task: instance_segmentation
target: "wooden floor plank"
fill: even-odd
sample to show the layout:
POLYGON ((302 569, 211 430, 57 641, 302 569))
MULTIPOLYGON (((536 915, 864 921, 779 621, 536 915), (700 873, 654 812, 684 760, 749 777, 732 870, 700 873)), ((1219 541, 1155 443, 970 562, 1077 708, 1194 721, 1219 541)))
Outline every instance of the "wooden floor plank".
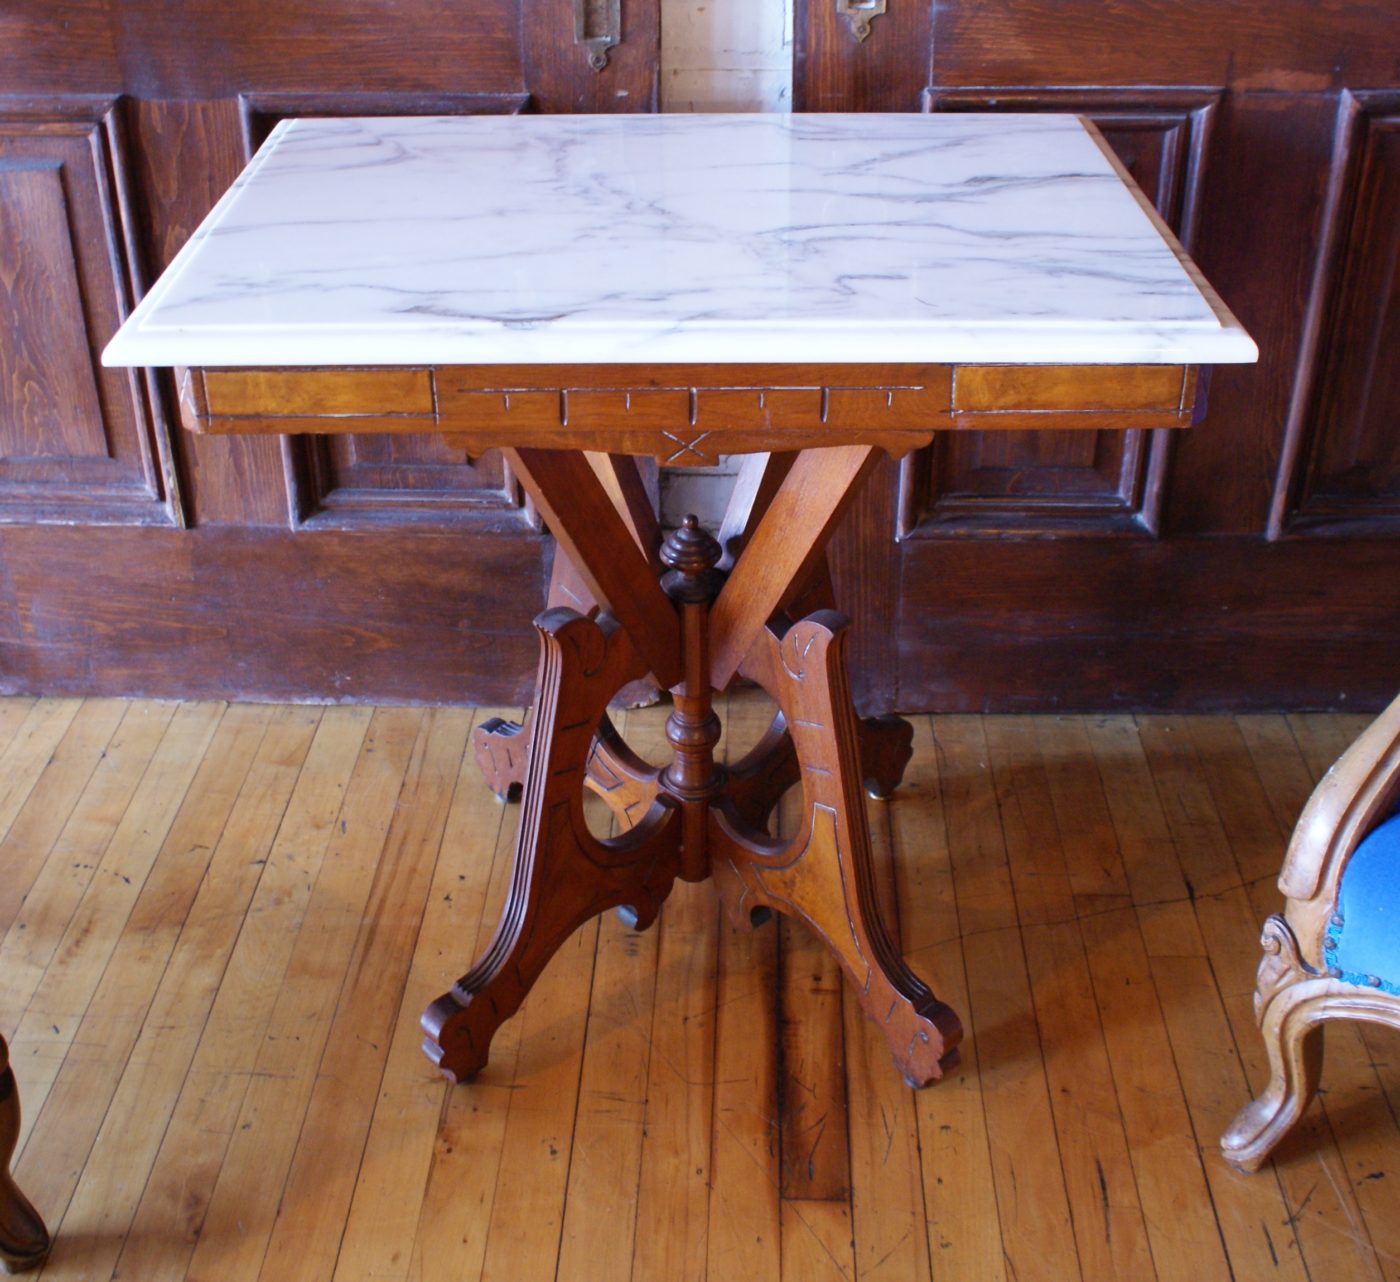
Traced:
POLYGON ((1202 1165, 1201 1146, 1194 1135, 1135 911, 1123 910, 1086 918, 1082 925, 1096 1001, 1100 1011, 1120 1108, 1158 1278, 1225 1278, 1230 1273, 1202 1165))
POLYGON ((1113 822, 1114 834, 1135 904, 1148 904, 1185 899, 1188 891, 1175 845, 1133 716, 1084 717, 1085 732, 1113 822))
MULTIPOLYGON (((415 1282, 452 1282, 480 1276, 515 1079, 522 1021, 518 1018, 507 1021, 493 1039, 489 1064, 472 1083, 446 1091, 432 1161, 419 1210, 418 1227, 408 1275, 415 1282)), ((453 913, 468 921, 479 915, 477 930, 462 929, 441 960, 442 992, 485 951, 498 924, 512 873, 515 830, 521 807, 499 803, 479 778, 474 785, 494 803, 494 843, 487 853, 485 832, 455 832, 451 820, 443 843, 456 842, 477 856, 463 860, 458 871, 460 891, 454 894, 453 913)), ((497 714, 518 722, 521 713, 497 714)), ((459 782, 459 797, 468 782, 459 782)))
POLYGON ((6 834, 85 701, 71 699, 40 699, 31 704, 0 755, 0 836, 6 834))
MULTIPOLYGON (((782 1215, 780 1200, 781 1169, 778 1094, 777 930, 773 922, 755 931, 720 920, 718 930, 709 1205, 706 1238, 706 1275, 710 1282, 732 1277, 778 1278, 781 1270, 782 1215)), ((727 757, 731 761, 758 741, 772 714, 764 701, 733 695, 726 701, 727 757)))
POLYGON ((1253 1279, 1276 1278, 1299 1282, 1308 1276, 1283 1190, 1274 1172, 1268 1169, 1256 1176, 1244 1176, 1226 1166, 1218 1151, 1219 1138, 1250 1093, 1209 958, 1190 902, 1146 906, 1138 910, 1152 973, 1215 1212, 1235 1276, 1253 1279))
POLYGON ((842 1201, 806 1201, 785 1199, 782 1204, 782 1237, 781 1282, 854 1282, 853 1240, 850 1205, 842 1201))
MULTIPOLYGON (((42 1111, 33 1109, 32 1149, 27 1144, 18 1169, 35 1195, 55 1217, 63 1213, 100 1127, 198 891, 206 869, 272 717, 273 708, 244 706, 227 710, 197 772, 95 992, 42 1111)), ((26 1065, 20 1063, 21 1085, 27 1086, 26 1065)))
MULTIPOLYGON (((598 921, 598 939, 583 1050, 557 1272, 559 1282, 609 1282, 631 1278, 638 1209, 638 1186, 648 1098, 648 1068, 653 1052, 650 1035, 657 983, 660 921, 642 933, 630 928, 611 912, 598 921)), ((627 734, 627 718, 617 719, 619 733, 627 734)), ((605 813, 601 802, 589 797, 605 813)))
POLYGON ((1075 895, 1056 818, 1055 801, 1038 742, 1036 724, 1032 718, 1005 716, 985 718, 986 745, 1003 837, 1010 869, 1018 920, 1023 926, 1072 920, 1076 912, 1075 895))
POLYGON ((519 1052, 516 1059, 486 1237, 481 1277, 492 1282, 512 1282, 525 1277, 547 1279, 556 1276, 578 1096, 579 1070, 599 929, 596 919, 578 930, 555 956, 511 1023, 518 1024, 519 1052))
MULTIPOLYGON (((463 754, 412 964, 407 982, 336 1267, 336 1278, 405 1279, 409 1274, 447 1095, 455 1090, 421 1054, 420 1012, 456 979, 473 958, 462 956, 462 940, 476 937, 482 926, 488 877, 476 876, 479 865, 489 869, 505 808, 486 787, 472 753, 463 754)), ((475 725, 494 712, 479 710, 472 718, 475 725)))
POLYGON ((1080 927, 1074 922, 1027 927, 1023 936, 1060 1156, 1081 1268, 1085 1279, 1149 1280, 1156 1275, 1107 1049, 1104 1044, 1080 927))
MULTIPOLYGON (((909 961, 963 1017, 968 1036, 941 1084, 912 1094, 890 1066, 887 1048, 799 930, 729 928, 706 885, 680 889, 649 936, 631 934, 611 917, 578 931, 498 1039, 478 1081, 449 1088, 418 1053, 417 1012, 484 948, 503 903, 518 808, 498 805, 464 753, 469 725, 488 710, 206 708, 106 701, 0 700, 0 754, 21 786, 0 786, 0 904, 18 968, 0 979, 22 1002, 15 1065, 30 1127, 15 1172, 59 1233, 44 1279, 311 1279, 458 1282, 463 1278, 792 1279, 1279 1278, 1300 1282, 1400 1279, 1400 1066, 1393 1036, 1345 1022, 1330 1026, 1322 1096, 1260 1174, 1241 1177, 1218 1157, 1218 1133, 1265 1076, 1252 999, 1261 917, 1282 903, 1274 884, 1285 838, 1314 781, 1367 720, 1335 716, 919 718, 905 786, 871 811, 873 845, 909 961), (815 1148, 802 1147, 812 1108, 836 1122, 815 1148), (44 936, 33 946, 17 927, 32 918, 44 936)), ((742 750, 771 714, 767 702, 738 691, 726 700, 727 737, 742 750)), ((663 757, 664 706, 619 717, 632 741, 663 757)), ((792 794, 780 826, 795 829, 802 802, 792 794)))
POLYGON ((4 752, 38 700, 35 696, 0 696, 0 755, 4 752))
POLYGON ((112 895, 125 899, 117 885, 105 886, 109 878, 103 858, 176 709, 176 704, 141 701, 130 704, 48 856, 17 917, 0 944, 0 1034, 12 1040, 21 1017, 65 937, 79 905, 97 878, 112 895))
POLYGON ((346 783, 364 737, 369 715, 358 709, 330 709, 320 719, 269 849, 217 998, 204 1027, 177 1109, 155 1164, 136 1222, 148 1222, 178 1191, 184 1216, 191 1229, 188 1239, 162 1242, 126 1265, 149 1277, 183 1277, 187 1271, 203 1272, 204 1260, 191 1264, 196 1252, 219 1253, 226 1243, 225 1226, 207 1212, 215 1189, 238 1170, 228 1153, 257 1066, 259 1047, 283 984, 300 925, 343 802, 346 783))
MULTIPOLYGON (((614 912, 599 919, 591 993, 585 1034, 556 1277, 564 1279, 627 1279, 632 1277, 642 1148, 646 1124, 648 1070, 653 1051, 650 1035, 657 982, 660 923, 640 933, 626 926, 614 912)), ((658 727, 652 718, 649 736, 629 735, 630 719, 624 712, 613 719, 616 727, 643 756, 656 753, 658 727)), ((595 814, 596 831, 616 835, 617 824, 599 798, 584 794, 595 814)))
MULTIPOLYGON (((186 1093, 186 1077, 258 880, 319 719, 316 709, 275 709, 199 885, 134 1047, 61 1224, 59 1240, 72 1250, 72 1276, 108 1276, 121 1256, 191 1239, 197 1226, 186 1219, 177 1177, 169 1198, 149 1213, 150 1231, 131 1228, 151 1170, 186 1093)), ((133 1276, 154 1277, 154 1272, 137 1272, 133 1276)))
POLYGON ((1226 716, 1193 716, 1188 719, 1189 731, 1199 764, 1232 851, 1234 861, 1246 883, 1262 879, 1276 880, 1294 821, 1281 822, 1259 777, 1242 734, 1233 718, 1226 716))
POLYGON ((0 865, 6 872, 0 883, 0 933, 8 931, 33 884, 127 709, 126 701, 118 699, 86 699, 51 754, 0 843, 0 865))
POLYGON ((1140 738, 1190 895, 1219 894, 1241 884, 1242 879, 1191 738, 1188 719, 1180 716, 1140 716, 1136 719, 1140 738))
POLYGON ((18 1025, 12 1043, 22 1057, 33 1047, 32 1063, 48 1070, 29 1086, 29 1109, 41 1108, 148 877, 164 839, 176 815, 222 715, 223 704, 190 704, 181 705, 167 722, 162 737, 109 840, 18 1025))
MULTIPOLYGON (((277 954, 278 988, 247 1032, 248 1045, 237 1052, 238 1077, 229 1081, 223 1118, 210 1141, 226 1144, 216 1181, 190 1189, 190 1200, 203 1203, 203 1218, 189 1266, 194 1276, 258 1276, 331 1025, 335 1005, 412 754, 423 728, 421 712, 393 711, 336 719, 329 710, 317 740, 344 763, 338 795, 326 790, 317 771, 305 804, 289 812, 278 841, 290 838, 305 848, 303 878, 293 897, 298 928, 277 954)), ((216 1074, 222 1065, 212 1062, 207 1072, 216 1074)))
POLYGON ((966 1019, 978 1046, 978 1064, 997 1203, 997 1213, 1008 1278, 1043 1276, 1068 1280, 1082 1277, 1046 1080, 1034 1010, 1019 931, 1009 928, 974 934, 963 939, 968 988, 966 1019))
MULTIPOLYGON (((263 1278, 322 1280, 334 1271, 388 1051, 402 1006, 403 986, 413 954, 470 727, 471 713, 464 709, 431 709, 425 715, 364 910, 364 918, 344 978, 263 1266, 263 1278)), ((419 1067, 436 1096, 437 1083, 419 1067)))
MULTIPOLYGON (((937 1085, 918 1092, 915 1097, 926 1231, 934 1275, 976 1282, 1003 1282, 1006 1277, 976 1041, 968 1035, 959 1050, 957 1059, 937 1085)), ((970 1033, 969 1007, 939 766, 930 717, 915 718, 914 754, 892 807, 892 828, 905 957, 941 999, 958 1011, 970 1033)))
POLYGON ((1083 717, 1042 716, 1031 718, 1054 805, 1054 816, 1078 915, 1126 906, 1131 900, 1130 885, 1099 772, 1093 761, 1092 750, 1083 717))
POLYGON ((1015 901, 982 720, 979 716, 942 716, 934 720, 934 735, 951 858, 959 928, 967 936, 1017 925, 1015 901))

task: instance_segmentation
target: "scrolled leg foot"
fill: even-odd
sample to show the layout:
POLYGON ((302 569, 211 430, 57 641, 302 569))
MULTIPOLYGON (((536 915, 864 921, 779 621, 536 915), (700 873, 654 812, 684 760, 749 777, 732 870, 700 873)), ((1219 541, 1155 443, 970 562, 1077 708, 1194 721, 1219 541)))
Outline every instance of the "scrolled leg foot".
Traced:
POLYGON ((887 800, 898 787, 913 755, 913 726, 903 718, 893 715, 863 718, 859 723, 860 753, 864 786, 868 796, 876 800, 887 800))
POLYGON ((0 1037, 0 1265, 6 1273, 16 1273, 36 1268, 44 1262, 50 1249, 50 1238, 42 1218, 17 1186, 10 1172, 10 1166, 20 1133, 20 1108, 17 1085, 9 1063, 8 1048, 0 1037))
POLYGON ((525 733, 525 725, 493 716, 472 730, 472 742, 474 757, 488 786, 502 802, 514 802, 519 800, 528 764, 528 737, 525 733))
POLYGON ((732 919, 752 925, 765 907, 804 920, 837 955, 868 1017, 882 1030, 898 1071, 917 1087, 940 1077, 962 1032, 958 1018, 905 964, 882 921, 876 892, 869 832, 864 809, 858 725, 850 698, 845 665, 846 619, 832 611, 821 611, 779 633, 770 627, 745 661, 742 672, 765 687, 782 709, 801 769, 805 812, 802 831, 788 844, 754 831, 733 804, 718 806, 712 820, 713 869, 717 886, 732 919))
POLYGON ((540 668, 512 880, 500 925, 487 951, 467 975, 428 1007, 422 1019, 425 1053, 451 1080, 467 1081, 485 1066, 496 1029, 515 1013, 555 952, 582 923, 612 907, 631 906, 641 927, 654 919, 680 868, 679 815, 669 802, 659 802, 630 830, 612 841, 600 841, 589 832, 583 811, 583 788, 594 737, 612 693, 646 671, 627 637, 610 619, 592 620, 566 609, 553 609, 535 620, 541 637, 540 668))
POLYGON ((1316 1091, 1322 1067, 1322 1022, 1329 1017, 1329 996, 1337 996, 1341 985, 1308 969, 1302 960, 1295 936, 1284 918, 1276 913, 1265 922, 1261 942, 1264 952, 1259 969, 1255 1000, 1256 1012, 1269 1061, 1270 1079, 1263 1092, 1238 1113, 1220 1139, 1225 1160, 1240 1171, 1258 1171, 1274 1148, 1301 1117, 1316 1091))

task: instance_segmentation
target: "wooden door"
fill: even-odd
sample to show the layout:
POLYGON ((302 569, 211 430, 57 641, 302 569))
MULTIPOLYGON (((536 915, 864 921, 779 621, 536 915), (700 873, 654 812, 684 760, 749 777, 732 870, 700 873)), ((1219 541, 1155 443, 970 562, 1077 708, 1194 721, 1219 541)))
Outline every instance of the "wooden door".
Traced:
POLYGON ((1074 111, 1092 117, 1261 347, 1259 366, 1215 370, 1204 421, 1188 432, 945 436, 878 480, 834 553, 838 578, 857 615, 859 690, 869 709, 1378 707, 1400 689, 1400 74, 1400 9, 1390 0, 1292 0, 1264 6, 1242 0, 965 0, 855 7, 869 28, 862 41, 832 0, 797 0, 794 105, 804 111, 1074 111))
POLYGON ((178 696, 513 701, 522 697, 536 664, 527 602, 543 601, 549 546, 509 472, 494 453, 473 464, 438 441, 198 438, 182 432, 169 375, 101 369, 97 356, 145 285, 162 270, 278 119, 290 115, 655 110, 658 0, 628 0, 620 42, 608 47, 606 5, 585 6, 585 42, 578 42, 572 0, 475 0, 467 6, 412 0, 370 5, 331 0, 268 5, 248 0, 17 1, 0 10, 0 656, 0 691, 96 691, 178 696))

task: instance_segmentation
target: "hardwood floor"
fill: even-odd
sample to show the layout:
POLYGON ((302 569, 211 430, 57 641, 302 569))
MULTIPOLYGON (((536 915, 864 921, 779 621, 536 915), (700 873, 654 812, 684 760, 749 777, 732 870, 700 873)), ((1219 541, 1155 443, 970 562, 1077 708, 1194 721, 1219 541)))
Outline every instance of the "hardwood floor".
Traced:
MULTIPOLYGON (((483 948, 504 894, 515 814, 488 793, 465 746, 473 721, 503 711, 0 699, 0 1032, 9 1040, 26 1118, 15 1174, 58 1235, 44 1279, 570 1279, 584 1280, 1059 1279, 1400 1279, 1400 1045, 1392 1034, 1332 1024, 1323 1095, 1272 1165, 1247 1178, 1222 1165, 1216 1137, 1264 1074, 1250 1006, 1260 921, 1282 902, 1273 885, 1286 836, 1314 781, 1366 721, 1355 716, 917 718, 915 761, 892 803, 871 803, 877 853, 895 886, 904 952, 967 1025, 960 1068, 917 1095, 902 1083, 825 950, 783 922, 744 938, 722 925, 710 886, 680 886, 651 932, 632 934, 612 915, 581 929, 495 1043, 490 1067, 474 1085, 450 1088, 419 1053, 418 1014, 483 948)), ((749 696, 729 700, 731 749, 758 738, 767 709, 749 696)), ((627 714, 628 738, 659 756, 663 710, 627 714)))

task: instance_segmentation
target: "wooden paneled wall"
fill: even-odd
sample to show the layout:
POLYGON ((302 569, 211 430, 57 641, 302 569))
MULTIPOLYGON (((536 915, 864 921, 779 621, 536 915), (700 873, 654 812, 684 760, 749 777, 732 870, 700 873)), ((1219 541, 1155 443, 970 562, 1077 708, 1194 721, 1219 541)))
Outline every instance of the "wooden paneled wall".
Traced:
MULTIPOLYGON (((833 0, 797 0, 793 105, 799 110, 1078 111, 1093 117, 1261 345, 1260 365, 1216 371, 1204 421, 1184 434, 1115 430, 1090 435, 950 436, 878 476, 833 552, 846 606, 857 619, 857 688, 868 710, 1376 706, 1400 685, 1400 11, 1391 0, 943 0, 935 6, 890 0, 859 42, 833 0)), ((574 41, 573 0, 482 0, 469 6, 305 0, 268 7, 250 0, 14 0, 0 17, 0 690, 390 700, 519 699, 534 669, 530 606, 541 599, 550 547, 499 460, 468 461, 437 441, 193 438, 179 429, 169 377, 101 370, 96 356, 135 297, 171 258, 274 121, 287 114, 655 110, 660 0, 624 0, 622 38, 599 71, 574 41)))
POLYGON ((936 6, 889 3, 861 42, 828 0, 798 0, 794 100, 798 111, 1076 111, 1092 118, 1261 346, 1259 366, 1215 370, 1204 420, 1187 433, 949 435, 887 474, 837 554, 847 579, 863 592, 863 621, 896 618, 895 628, 865 626, 861 665, 867 702, 904 708, 1377 706, 1400 688, 1400 7, 1388 0, 1180 0, 945 0, 936 6))
POLYGON ((101 369, 97 356, 145 285, 162 270, 279 118, 300 115, 655 110, 658 37, 658 0, 628 0, 621 39, 598 70, 576 40, 572 0, 486 0, 454 8, 419 0, 370 6, 322 0, 268 6, 249 0, 194 0, 174 6, 151 0, 21 0, 0 10, 0 680, 0 691, 67 691, 291 698, 458 700, 520 697, 535 667, 530 603, 542 600, 550 546, 498 457, 471 462, 437 440, 200 439, 181 431, 170 376, 101 369))

